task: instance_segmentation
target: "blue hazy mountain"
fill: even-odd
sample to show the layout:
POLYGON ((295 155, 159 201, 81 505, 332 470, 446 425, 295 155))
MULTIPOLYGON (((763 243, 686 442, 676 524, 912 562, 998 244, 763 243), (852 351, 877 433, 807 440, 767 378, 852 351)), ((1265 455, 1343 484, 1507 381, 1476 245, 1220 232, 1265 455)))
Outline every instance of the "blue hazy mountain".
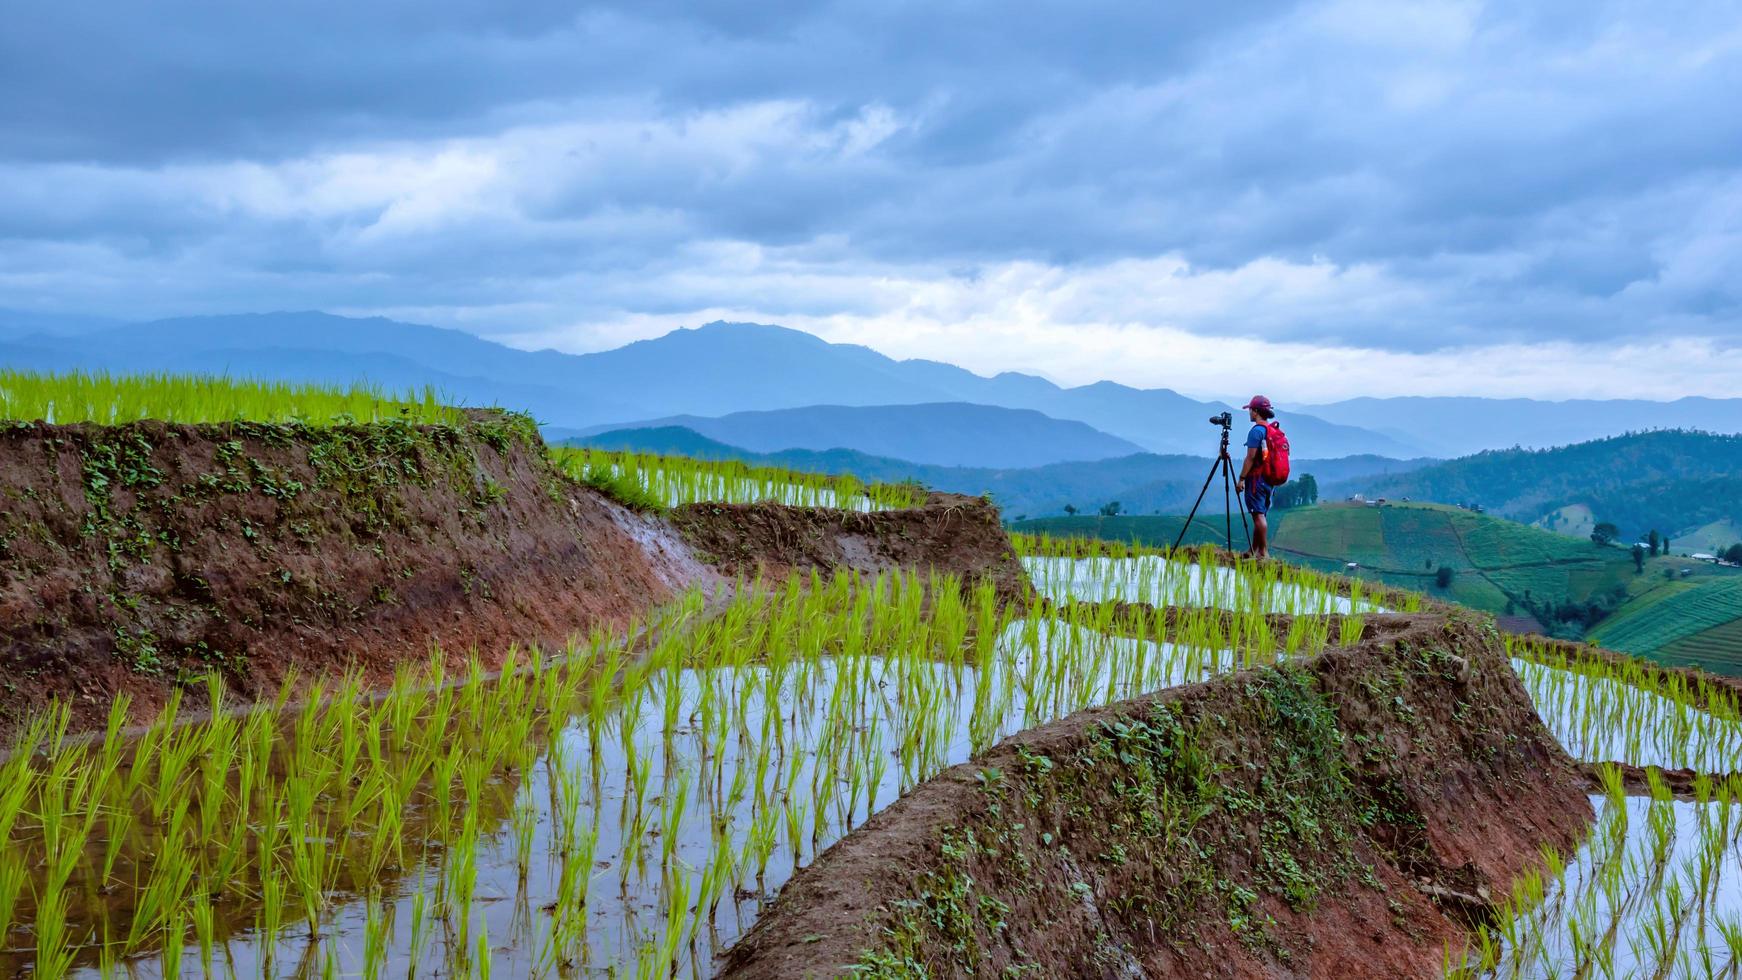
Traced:
POLYGON ((1142 447, 1099 431, 1082 422, 1050 418, 1034 410, 953 402, 904 405, 870 406, 813 405, 800 408, 730 413, 720 417, 676 416, 650 421, 648 427, 682 427, 713 441, 757 452, 797 449, 820 450, 845 449, 924 464, 1023 468, 1070 461, 1092 461, 1141 453, 1142 447))

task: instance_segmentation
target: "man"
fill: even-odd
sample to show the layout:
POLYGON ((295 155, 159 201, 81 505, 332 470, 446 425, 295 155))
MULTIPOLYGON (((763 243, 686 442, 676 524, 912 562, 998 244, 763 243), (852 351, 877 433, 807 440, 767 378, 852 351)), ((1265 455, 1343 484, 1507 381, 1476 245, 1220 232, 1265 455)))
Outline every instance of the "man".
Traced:
POLYGON ((1242 556, 1260 559, 1268 559, 1268 514, 1274 489, 1264 480, 1262 468, 1267 445, 1267 423, 1276 416, 1269 398, 1257 394, 1245 407, 1253 424, 1245 441, 1247 451, 1236 486, 1236 491, 1241 493, 1246 507, 1252 518, 1254 527, 1251 551, 1242 556))

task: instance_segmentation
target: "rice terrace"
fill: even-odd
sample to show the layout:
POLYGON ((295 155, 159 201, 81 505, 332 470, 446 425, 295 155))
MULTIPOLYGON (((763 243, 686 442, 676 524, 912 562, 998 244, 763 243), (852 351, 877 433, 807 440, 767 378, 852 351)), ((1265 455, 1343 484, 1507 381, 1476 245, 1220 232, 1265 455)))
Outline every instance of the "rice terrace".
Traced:
POLYGON ((199 977, 1388 977, 1737 976, 1742 969, 1742 683, 1580 644, 1501 635, 1490 616, 1399 589, 1205 547, 1186 551, 1007 533, 989 500, 731 463, 548 447, 527 415, 445 407, 437 395, 198 378, 0 373, 0 818, 0 976, 199 977))

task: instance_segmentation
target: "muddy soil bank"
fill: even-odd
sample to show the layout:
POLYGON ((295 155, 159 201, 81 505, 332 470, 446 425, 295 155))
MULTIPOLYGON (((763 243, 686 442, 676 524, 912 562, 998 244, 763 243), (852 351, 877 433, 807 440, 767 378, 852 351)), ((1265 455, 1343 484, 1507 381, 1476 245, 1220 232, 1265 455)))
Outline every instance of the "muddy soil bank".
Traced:
POLYGON ((353 669, 380 681, 401 661, 440 648, 459 658, 473 650, 499 658, 511 642, 555 644, 590 625, 619 625, 703 574, 670 532, 554 472, 535 430, 517 416, 476 412, 461 426, 378 424, 324 428, 259 424, 175 425, 147 422, 119 426, 10 424, 0 433, 0 728, 38 710, 53 697, 70 702, 83 725, 105 716, 115 695, 127 693, 142 711, 152 710, 184 676, 219 669, 244 697, 275 691, 287 673, 330 674, 353 669))
POLYGON ((617 629, 690 587, 714 587, 746 569, 934 567, 969 575, 990 574, 1013 593, 1027 584, 989 505, 972 498, 940 498, 911 513, 860 515, 766 505, 684 508, 668 516, 638 514, 558 471, 529 420, 500 412, 474 412, 459 426, 133 423, 119 426, 0 423, 0 737, 56 699, 72 705, 78 729, 102 724, 118 694, 131 697, 135 720, 147 717, 189 679, 217 670, 241 698, 275 694, 285 678, 360 672, 370 684, 389 679, 396 665, 440 648, 456 663, 474 652, 493 668, 513 645, 555 647, 594 628, 617 629))
POLYGON ((974 761, 947 771, 874 817, 795 877, 730 958, 724 976, 745 978, 859 975, 1167 977, 1438 977, 1446 948, 1463 945, 1466 925, 1550 844, 1565 851, 1583 836, 1592 818, 1583 775, 1537 718, 1491 626, 1474 617, 1390 617, 1363 642, 1276 669, 1249 671, 1078 714, 1011 738, 974 761))
POLYGON ((670 521, 701 557, 733 575, 775 574, 841 567, 878 571, 896 568, 926 569, 967 578, 990 578, 1006 601, 1026 601, 1032 593, 1031 583, 1002 527, 996 507, 983 498, 933 492, 920 508, 871 512, 787 507, 775 504, 694 504, 675 509, 670 521))

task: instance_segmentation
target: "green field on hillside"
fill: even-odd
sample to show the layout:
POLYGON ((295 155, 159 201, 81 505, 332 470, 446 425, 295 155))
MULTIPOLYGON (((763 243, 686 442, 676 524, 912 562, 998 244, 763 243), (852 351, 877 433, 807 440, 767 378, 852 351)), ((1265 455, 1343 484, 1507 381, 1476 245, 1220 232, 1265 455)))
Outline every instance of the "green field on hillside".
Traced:
POLYGON ((1674 535, 1671 544, 1674 551, 1679 554, 1688 554, 1701 552, 1716 554, 1736 543, 1742 542, 1742 522, 1732 519, 1721 519, 1674 535))

